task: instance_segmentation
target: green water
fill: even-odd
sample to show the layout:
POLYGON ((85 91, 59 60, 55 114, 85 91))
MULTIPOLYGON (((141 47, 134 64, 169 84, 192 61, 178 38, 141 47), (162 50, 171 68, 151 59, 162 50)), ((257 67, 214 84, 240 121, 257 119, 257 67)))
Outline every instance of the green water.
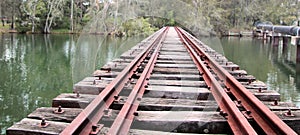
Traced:
MULTIPOLYGON (((80 36, 72 35, 0 35, 0 122, 1 134, 5 134, 5 130, 14 123, 19 121, 37 108, 51 106, 51 100, 61 93, 71 93, 73 84, 78 81, 91 74, 97 68, 119 56, 121 54, 143 39, 143 37, 129 38, 106 38, 96 35, 84 35, 80 36)), ((253 75, 258 79, 268 84, 268 88, 279 92, 282 96, 281 100, 293 102, 300 106, 300 79, 299 65, 294 64, 295 58, 295 46, 288 45, 283 54, 282 45, 275 47, 268 43, 264 43, 260 40, 249 38, 234 38, 229 39, 225 38, 221 39, 215 38, 203 38, 201 40, 223 54, 230 60, 239 65, 243 69, 247 70, 248 73, 253 75)))
POLYGON ((249 75, 250 74, 254 76, 259 80, 266 83, 269 90, 275 90, 281 94, 281 100, 288 102, 294 102, 300 108, 300 65, 296 63, 296 46, 289 44, 284 47, 281 41, 278 46, 271 45, 273 44, 268 41, 264 42, 260 39, 244 38, 203 38, 202 41, 224 55, 228 59, 239 65, 243 69, 247 71, 249 75))
POLYGON ((5 134, 5 130, 14 123, 19 121, 37 108, 40 107, 50 107, 52 99, 61 93, 71 93, 72 91, 73 83, 78 81, 89 75, 97 68, 117 57, 124 52, 143 39, 142 37, 137 37, 128 39, 124 38, 104 38, 103 36, 95 35, 76 36, 74 35, 20 35, 0 34, 0 130, 0 134, 5 134))

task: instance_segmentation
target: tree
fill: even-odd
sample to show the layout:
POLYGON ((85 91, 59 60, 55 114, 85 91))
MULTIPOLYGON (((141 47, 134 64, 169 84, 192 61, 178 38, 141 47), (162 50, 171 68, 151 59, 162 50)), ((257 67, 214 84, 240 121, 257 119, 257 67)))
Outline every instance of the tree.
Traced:
POLYGON ((24 2, 21 7, 22 11, 26 13, 25 14, 29 19, 32 24, 31 23, 32 28, 31 26, 31 32, 34 33, 35 31, 36 25, 36 21, 40 19, 36 17, 37 8, 38 4, 42 3, 39 1, 41 0, 28 0, 24 2))
POLYGON ((63 0, 47 0, 46 2, 47 8, 48 10, 46 19, 44 29, 44 33, 50 33, 50 30, 52 26, 53 22, 55 18, 61 17, 63 16, 63 12, 65 1, 63 0))
POLYGON ((6 16, 10 18, 11 20, 11 29, 14 29, 15 27, 15 17, 20 14, 20 5, 21 7, 22 0, 1 0, 1 12, 2 16, 6 16))

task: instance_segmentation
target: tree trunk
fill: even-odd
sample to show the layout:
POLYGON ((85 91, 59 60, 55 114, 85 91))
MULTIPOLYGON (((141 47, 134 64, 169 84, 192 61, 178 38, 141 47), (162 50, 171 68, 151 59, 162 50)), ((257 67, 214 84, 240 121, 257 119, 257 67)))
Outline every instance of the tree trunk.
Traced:
POLYGON ((44 33, 46 34, 50 33, 50 31, 49 24, 50 26, 49 22, 50 18, 52 18, 52 15, 53 5, 55 2, 54 1, 50 1, 49 3, 48 1, 48 5, 49 11, 47 15, 46 22, 44 29, 44 33), (51 14, 51 17, 50 16, 51 14))
POLYGON ((71 23, 70 21, 71 25, 71 33, 73 33, 74 27, 73 15, 74 9, 74 0, 71 0, 71 12, 70 19, 71 23))
POLYGON ((32 22, 32 33, 36 32, 35 31, 35 21, 36 9, 37 3, 34 3, 33 7, 34 5, 33 9, 32 22))
POLYGON ((11 26, 11 30, 15 29, 14 28, 14 13, 11 18, 12 19, 11 26))

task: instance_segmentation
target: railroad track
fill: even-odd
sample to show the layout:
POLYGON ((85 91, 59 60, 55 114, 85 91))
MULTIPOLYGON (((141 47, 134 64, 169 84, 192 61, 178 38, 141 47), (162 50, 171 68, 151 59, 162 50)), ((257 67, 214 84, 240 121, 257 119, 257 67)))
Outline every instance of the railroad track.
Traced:
MULTIPOLYGON (((111 75, 96 75, 99 79, 107 77, 114 77, 99 94, 92 97, 94 99, 83 110, 79 110, 80 113, 64 128, 60 134, 124 134, 162 134, 160 131, 186 133, 219 133, 231 127, 226 133, 243 134, 297 134, 248 90, 234 77, 219 64, 224 61, 216 61, 217 54, 215 54, 201 42, 180 28, 174 27, 165 27, 148 38, 149 44, 138 52, 130 52, 130 54, 139 53, 134 57, 124 67, 123 65, 118 69, 116 64, 112 67, 102 68, 109 71, 113 69, 119 72, 117 76, 111 75)), ((58 106, 60 103, 53 102, 53 106, 58 106)), ((93 84, 97 84, 97 80, 93 80, 93 84)), ((230 68, 238 68, 234 66, 230 68)), ((78 94, 77 98, 81 96, 78 94)))
MULTIPOLYGON (((133 88, 111 126, 106 134, 123 134, 128 133, 134 120, 134 117, 138 115, 138 108, 140 103, 147 88, 152 84, 156 84, 156 86, 164 85, 175 86, 182 88, 181 80, 166 79, 161 81, 162 83, 150 81, 151 75, 155 74, 154 69, 156 64, 160 66, 171 67, 176 67, 180 68, 181 64, 170 65, 172 64, 159 64, 158 60, 165 58, 170 60, 177 61, 181 58, 184 59, 188 59, 183 51, 183 56, 172 55, 173 52, 187 49, 200 74, 199 75, 199 80, 201 75, 206 83, 198 81, 202 87, 207 87, 212 93, 220 108, 220 114, 226 118, 234 134, 260 134, 262 129, 266 134, 296 134, 295 132, 273 113, 260 101, 214 60, 209 56, 201 46, 190 37, 187 33, 176 27, 176 34, 173 28, 166 27, 162 31, 156 38, 151 45, 147 48, 128 65, 95 99, 81 114, 61 133, 64 134, 84 134, 97 133, 99 128, 98 123, 115 100, 118 100, 120 94, 123 88, 128 81, 135 81, 133 88), (259 130, 252 126, 258 124, 260 128, 259 130), (255 123, 250 124, 249 120, 251 120, 254 119, 255 123), (183 42, 174 41, 174 39, 179 39, 183 42), (232 94, 234 96, 229 97, 228 93, 232 94), (169 41, 168 38, 172 38, 173 41, 169 41), (171 47, 171 51, 167 49, 171 47), (238 103, 240 106, 236 107, 238 103)), ((175 77, 182 75, 180 71, 178 73, 170 75, 175 77)), ((169 74, 158 74, 166 76, 169 74)), ((197 80, 193 84, 197 85, 197 80)), ((163 97, 155 97, 159 99, 163 97)), ((188 65, 192 67, 194 65, 188 65)))
POLYGON ((252 125, 258 124, 265 134, 296 134, 290 127, 286 125, 283 121, 248 90, 230 74, 223 68, 212 58, 205 52, 205 49, 201 48, 199 43, 198 45, 188 34, 181 30, 177 28, 178 33, 181 33, 181 38, 186 46, 188 47, 191 54, 200 72, 202 72, 205 80, 219 105, 221 110, 221 114, 227 117, 227 120, 234 134, 262 134, 261 130, 256 129, 252 125), (254 119, 255 123, 250 124, 249 120, 254 119), (241 105, 238 109, 237 105, 241 105), (229 98, 228 92, 231 96, 229 98), (226 113, 226 115, 223 114, 226 113))

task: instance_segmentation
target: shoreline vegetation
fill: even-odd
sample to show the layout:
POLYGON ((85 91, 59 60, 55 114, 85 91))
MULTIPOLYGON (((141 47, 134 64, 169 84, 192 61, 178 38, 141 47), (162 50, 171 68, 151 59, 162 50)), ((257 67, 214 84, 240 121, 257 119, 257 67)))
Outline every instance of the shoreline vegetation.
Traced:
MULTIPOLYGON (((50 32, 51 33, 34 32, 34 33, 30 31, 26 32, 19 32, 15 29, 13 29, 13 30, 9 28, 9 25, 4 26, 6 27, 0 26, 0 34, 74 34, 76 35, 84 33, 79 31, 73 32, 69 31, 71 30, 65 29, 55 29, 50 32)), ((230 30, 224 33, 219 35, 215 35, 215 36, 224 37, 252 37, 253 35, 253 30, 246 30, 242 29, 240 30, 234 29, 236 30, 230 30)), ((114 33, 108 33, 108 35, 112 35, 116 37, 123 37, 127 35, 123 31, 122 33, 118 32, 114 33)), ((85 34, 98 35, 105 35, 105 33, 87 33, 85 34)), ((150 34, 154 32, 154 31, 150 33, 148 34, 150 34)), ((144 36, 147 36, 145 33, 144 36)))
MULTIPOLYGON (((255 23, 267 21, 271 22, 275 25, 295 25, 299 24, 299 16, 300 3, 296 0, 288 1, 278 0, 256 1, 246 0, 240 1, 236 0, 230 1, 208 0, 179 0, 175 1, 159 0, 147 1, 149 0, 129 1, 105 0, 22 0, 0 0, 0 16, 1 22, 0 33, 16 33, 39 34, 77 34, 82 33, 86 26, 90 24, 89 29, 87 33, 94 34, 98 34, 113 35, 118 37, 131 36, 147 36, 151 34, 155 31, 165 26, 179 26, 192 33, 198 36, 226 36, 232 33, 241 33, 241 31, 253 31, 255 23), (180 6, 183 9, 176 9, 180 6), (177 8, 169 8, 173 6, 177 8)), ((232 34, 236 36, 241 34, 232 34)))

